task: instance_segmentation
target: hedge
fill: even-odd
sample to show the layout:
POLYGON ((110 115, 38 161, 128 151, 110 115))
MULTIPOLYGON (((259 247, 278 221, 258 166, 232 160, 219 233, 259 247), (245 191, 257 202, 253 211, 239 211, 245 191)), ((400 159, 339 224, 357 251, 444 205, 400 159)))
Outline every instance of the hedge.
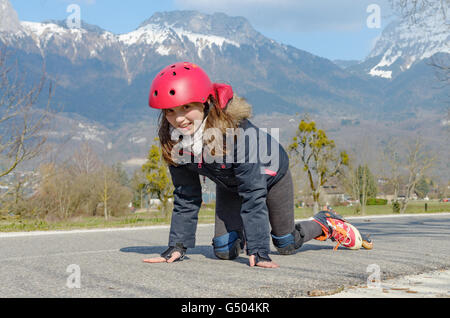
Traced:
POLYGON ((368 197, 366 205, 367 204, 368 205, 387 205, 388 200, 384 199, 374 198, 369 198, 368 197))

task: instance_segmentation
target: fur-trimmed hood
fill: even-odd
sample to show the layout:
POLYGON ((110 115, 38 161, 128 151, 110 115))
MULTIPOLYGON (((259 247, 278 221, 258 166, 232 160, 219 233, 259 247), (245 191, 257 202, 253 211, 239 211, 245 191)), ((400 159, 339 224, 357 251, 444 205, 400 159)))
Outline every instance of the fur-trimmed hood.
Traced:
POLYGON ((237 96, 235 93, 232 100, 230 101, 225 109, 225 111, 233 120, 237 125, 241 120, 251 118, 252 114, 252 107, 245 99, 245 98, 237 96))

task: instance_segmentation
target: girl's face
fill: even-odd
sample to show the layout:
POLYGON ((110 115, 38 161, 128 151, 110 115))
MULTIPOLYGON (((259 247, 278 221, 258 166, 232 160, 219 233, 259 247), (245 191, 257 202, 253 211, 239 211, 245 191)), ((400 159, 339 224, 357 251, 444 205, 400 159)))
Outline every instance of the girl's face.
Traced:
POLYGON ((204 118, 204 105, 201 103, 192 103, 168 109, 164 110, 165 116, 168 121, 174 128, 179 130, 182 134, 186 135, 190 135, 194 133, 196 128, 200 125, 204 118), (194 121, 197 124, 194 128, 194 121))

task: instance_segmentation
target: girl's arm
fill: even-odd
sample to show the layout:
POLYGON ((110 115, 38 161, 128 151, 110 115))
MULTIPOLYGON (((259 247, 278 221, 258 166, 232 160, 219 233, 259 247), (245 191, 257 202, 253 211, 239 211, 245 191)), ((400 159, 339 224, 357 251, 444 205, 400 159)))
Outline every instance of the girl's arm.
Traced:
POLYGON ((272 261, 269 256, 270 248, 270 237, 268 211, 266 202, 267 188, 265 175, 261 174, 260 165, 256 163, 243 163, 241 164, 235 164, 235 174, 238 181, 238 192, 242 199, 241 212, 242 219, 246 236, 247 246, 247 253, 249 256, 249 264, 251 267, 256 266, 268 268, 276 268, 280 266, 272 261))
POLYGON ((175 246, 182 243, 185 248, 190 248, 195 246, 195 239, 198 217, 198 213, 201 207, 202 199, 201 185, 198 173, 189 170, 184 166, 177 166, 179 167, 170 166, 170 171, 174 188, 174 206, 172 214, 171 226, 169 238, 169 246, 175 246))
POLYGON ((174 186, 174 207, 172 213, 172 217, 169 238, 169 249, 162 253, 160 257, 149 259, 145 259, 144 262, 153 263, 166 262, 170 263, 182 259, 187 248, 195 247, 195 237, 198 218, 198 214, 202 201, 202 197, 201 186, 198 173, 188 170, 185 165, 176 167, 171 166, 169 168, 174 186))
POLYGON ((270 248, 270 235, 268 211, 266 203, 267 189, 267 183, 265 175, 260 173, 260 165, 257 163, 238 163, 234 165, 235 176, 238 181, 238 192, 242 200, 241 211, 241 215, 246 235, 247 245, 247 254, 252 255, 258 253, 264 255, 268 255, 270 248))

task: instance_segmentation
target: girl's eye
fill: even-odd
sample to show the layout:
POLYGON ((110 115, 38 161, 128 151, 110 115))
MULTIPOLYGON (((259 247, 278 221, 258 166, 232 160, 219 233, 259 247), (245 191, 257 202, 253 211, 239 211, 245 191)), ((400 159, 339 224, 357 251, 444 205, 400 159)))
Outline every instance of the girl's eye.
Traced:
POLYGON ((183 107, 185 110, 191 107, 189 106, 191 105, 184 105, 184 107, 183 107))

